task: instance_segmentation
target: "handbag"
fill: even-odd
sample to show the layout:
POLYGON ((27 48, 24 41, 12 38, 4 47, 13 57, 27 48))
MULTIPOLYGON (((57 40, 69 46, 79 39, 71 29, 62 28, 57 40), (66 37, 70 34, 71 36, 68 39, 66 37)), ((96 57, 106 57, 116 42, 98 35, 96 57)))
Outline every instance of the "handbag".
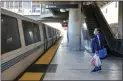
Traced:
POLYGON ((98 54, 100 58, 105 58, 107 55, 107 49, 105 48, 101 49, 100 49, 98 53, 98 54))
POLYGON ((101 61, 98 55, 98 54, 95 53, 95 54, 92 59, 91 62, 92 65, 97 67, 101 66, 101 61))

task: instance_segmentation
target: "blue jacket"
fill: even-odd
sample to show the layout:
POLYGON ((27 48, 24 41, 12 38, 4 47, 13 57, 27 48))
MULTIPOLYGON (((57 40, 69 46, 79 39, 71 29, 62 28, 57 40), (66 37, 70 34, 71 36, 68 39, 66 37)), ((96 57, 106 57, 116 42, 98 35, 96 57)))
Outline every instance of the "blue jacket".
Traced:
POLYGON ((94 37, 91 41, 91 47, 92 53, 95 53, 95 41, 94 37))
POLYGON ((98 37, 99 35, 99 39, 98 41, 98 38, 96 34, 94 37, 94 46, 95 52, 97 49, 97 51, 103 48, 104 47, 103 42, 104 37, 103 34, 99 34, 98 37), (100 45, 99 43, 99 40, 101 40, 100 41, 100 45))

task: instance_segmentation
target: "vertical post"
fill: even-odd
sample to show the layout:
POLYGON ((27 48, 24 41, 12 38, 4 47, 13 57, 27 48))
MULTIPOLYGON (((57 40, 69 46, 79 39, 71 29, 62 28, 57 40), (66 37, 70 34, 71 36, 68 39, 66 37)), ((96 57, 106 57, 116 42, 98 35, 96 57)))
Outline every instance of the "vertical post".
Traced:
MULTIPOLYGON (((1 31, 1 13, 0 15, 0 33, 1 31)), ((1 32, 0 34, 0 42, 1 44, 1 32)), ((0 50, 0 58, 2 54, 1 53, 1 49, 0 50)), ((0 72, 1 72, 1 65, 3 64, 0 64, 0 72)), ((1 4, 0 6, 0 14, 1 12, 1 4)), ((0 63, 1 63, 1 57, 0 59, 0 63)), ((1 77, 0 75, 0 79, 1 81, 1 77)), ((0 48, 1 48, 1 46, 0 44, 0 48)), ((3 4, 4 4, 4 3, 3 2, 3 4)), ((1 73, 0 74, 1 76, 1 73)))
POLYGON ((119 31, 118 36, 119 39, 123 39, 123 1, 119 1, 119 5, 118 9, 119 7, 118 12, 119 10, 118 15, 118 33, 119 31))
POLYGON ((68 27, 69 25, 68 30, 69 46, 70 50, 74 50, 77 51, 81 50, 81 4, 79 4, 79 8, 73 9, 69 9, 69 18, 68 27))

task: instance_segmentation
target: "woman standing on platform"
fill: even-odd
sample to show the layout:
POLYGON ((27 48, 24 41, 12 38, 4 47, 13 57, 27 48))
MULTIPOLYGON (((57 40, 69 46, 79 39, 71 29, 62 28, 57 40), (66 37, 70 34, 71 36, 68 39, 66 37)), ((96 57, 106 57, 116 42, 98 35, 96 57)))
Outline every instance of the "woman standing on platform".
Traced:
POLYGON ((91 43, 92 53, 96 53, 95 52, 99 47, 99 42, 97 41, 97 37, 99 37, 101 44, 101 49, 103 46, 103 42, 104 36, 103 35, 98 28, 95 28, 94 32, 94 36, 91 41, 91 43))
MULTIPOLYGON (((99 29, 96 29, 94 32, 95 35, 94 36, 93 43, 94 47, 93 45, 94 49, 92 50, 94 50, 97 55, 99 51, 100 50, 104 48, 103 42, 103 38, 104 38, 102 34, 101 34, 99 29)), ((96 67, 91 71, 93 72, 101 70, 101 66, 97 67, 96 67)))

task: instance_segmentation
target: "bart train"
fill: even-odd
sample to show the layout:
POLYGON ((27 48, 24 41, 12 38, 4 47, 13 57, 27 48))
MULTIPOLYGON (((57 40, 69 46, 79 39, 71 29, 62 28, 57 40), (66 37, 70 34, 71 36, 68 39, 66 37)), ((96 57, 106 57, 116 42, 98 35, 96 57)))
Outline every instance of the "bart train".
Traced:
POLYGON ((1 10, 1 76, 2 80, 13 80, 17 77, 28 67, 40 56, 46 51, 62 36, 60 31, 56 29, 42 23, 28 18, 18 14, 2 9, 1 10))

